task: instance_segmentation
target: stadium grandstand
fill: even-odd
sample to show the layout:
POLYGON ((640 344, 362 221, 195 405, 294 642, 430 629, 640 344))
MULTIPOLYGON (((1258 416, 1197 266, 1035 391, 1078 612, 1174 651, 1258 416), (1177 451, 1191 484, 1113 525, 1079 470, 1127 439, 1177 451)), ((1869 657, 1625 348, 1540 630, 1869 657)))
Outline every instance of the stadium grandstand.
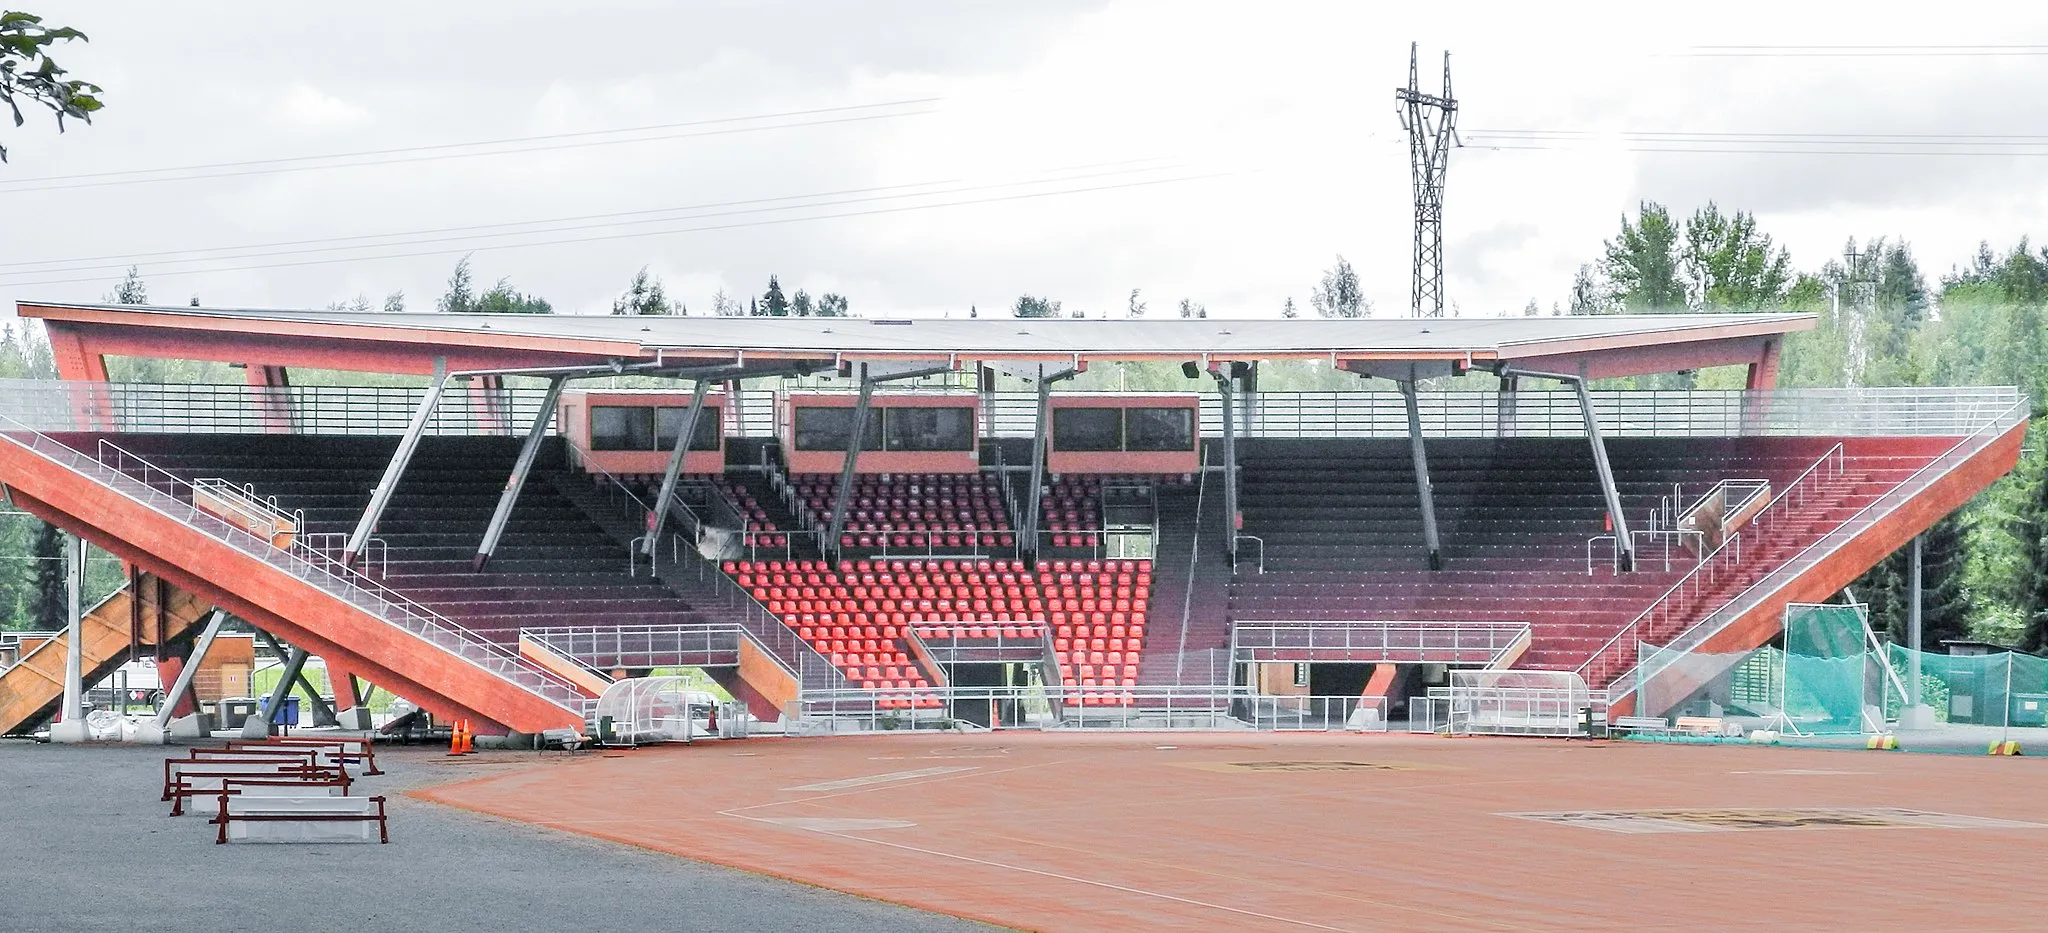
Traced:
POLYGON ((659 730, 626 688, 672 668, 702 668, 756 727, 803 734, 925 728, 1384 729, 1390 721, 1557 734, 1669 714, 1725 687, 1746 653, 1779 639, 1789 605, 1821 602, 2014 467, 2028 406, 2013 388, 1778 389, 1781 341, 1814 323, 1800 314, 1333 320, 799 319, 397 314, 22 302, 18 312, 46 327, 62 380, 10 382, 0 394, 0 481, 9 502, 122 559, 129 584, 0 670, 0 731, 35 730, 81 689, 132 658, 151 657, 172 689, 159 730, 204 720, 184 677, 234 618, 327 665, 334 722, 369 729, 368 685, 487 735, 659 730), (109 383, 106 356, 218 361, 243 368, 246 385, 109 383), (1061 385, 1093 366, 1174 363, 1189 380, 1183 393, 1082 392, 1061 385), (1742 390, 1617 391, 1596 382, 1726 366, 1747 367, 1742 390), (1351 392, 1262 392, 1260 365, 1300 361, 1360 377, 1351 392), (293 385, 294 368, 417 377, 417 387, 293 385))

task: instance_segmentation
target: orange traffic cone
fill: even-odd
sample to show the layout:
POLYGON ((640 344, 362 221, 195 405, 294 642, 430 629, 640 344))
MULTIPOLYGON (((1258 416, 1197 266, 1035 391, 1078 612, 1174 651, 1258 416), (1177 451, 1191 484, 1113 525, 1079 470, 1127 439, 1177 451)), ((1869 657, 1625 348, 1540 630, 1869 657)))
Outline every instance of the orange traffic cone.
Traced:
POLYGON ((462 755, 463 731, 461 721, 456 721, 451 725, 450 744, 447 755, 451 757, 462 755))
POLYGON ((463 755, 471 754, 475 753, 474 734, 468 720, 463 720, 463 755))

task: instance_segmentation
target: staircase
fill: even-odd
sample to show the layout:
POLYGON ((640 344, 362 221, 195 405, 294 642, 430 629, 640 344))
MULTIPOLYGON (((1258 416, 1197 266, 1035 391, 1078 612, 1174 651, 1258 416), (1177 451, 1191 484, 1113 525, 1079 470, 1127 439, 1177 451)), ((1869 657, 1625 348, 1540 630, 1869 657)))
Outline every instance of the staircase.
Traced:
POLYGON ((1227 524, 1219 472, 1205 485, 1162 485, 1155 488, 1159 521, 1153 565, 1152 612, 1146 650, 1140 661, 1138 685, 1143 688, 1231 682, 1231 669, 1226 656, 1229 644, 1229 619, 1225 605, 1231 570, 1225 539, 1227 524))
MULTIPOLYGON (((131 648, 157 646, 159 636, 165 643, 176 640, 207 616, 212 606, 182 590, 169 590, 169 599, 160 607, 147 593, 156 589, 154 579, 144 578, 143 614, 162 623, 145 625, 139 635, 132 628, 136 599, 132 581, 84 612, 82 619, 82 681, 88 686, 108 676, 132 657, 131 648)), ((62 702, 69 634, 65 630, 23 656, 17 664, 0 671, 0 734, 24 734, 54 716, 62 702)))
MULTIPOLYGON (((98 435, 69 435, 59 438, 0 424, 0 476, 19 506, 170 582, 173 586, 356 672, 444 717, 468 718, 524 732, 581 725, 583 696, 572 684, 518 656, 517 650, 395 590, 377 578, 340 566, 304 535, 284 549, 194 507, 189 481, 98 435)), ((348 438, 140 435, 122 439, 168 452, 227 451, 240 455, 251 470, 262 464, 311 473, 331 472, 359 485, 364 463, 390 442, 348 438)), ((391 572, 396 576, 402 561, 399 545, 393 545, 391 572)))
POLYGON ((1718 643, 1752 649, 1775 634, 1775 615, 1788 599, 1823 599, 1911 536, 1884 535, 1858 545, 1821 574, 1815 548, 1825 542, 1838 551, 1870 523, 1872 508, 1908 505, 1922 529, 2009 468, 2016 453, 2018 421, 1973 438, 1825 438, 1626 438, 1609 444, 1624 511, 1638 527, 1675 482, 1695 496, 1720 479, 1767 478, 1775 498, 1768 511, 1707 562, 1679 549, 1666 570, 1661 546, 1641 541, 1636 573, 1614 573, 1607 544, 1597 548, 1589 567, 1586 540, 1604 533, 1605 510, 1585 443, 1558 439, 1432 440, 1429 449, 1445 570, 1427 570, 1412 469, 1404 442, 1296 441, 1253 447, 1245 459, 1243 496, 1246 530, 1267 540, 1267 574, 1238 576, 1230 589, 1234 620, 1526 621, 1533 639, 1516 667, 1579 671, 1594 689, 1612 685, 1633 668, 1637 642, 1665 644, 1742 602, 1742 636, 1727 635, 1718 643))

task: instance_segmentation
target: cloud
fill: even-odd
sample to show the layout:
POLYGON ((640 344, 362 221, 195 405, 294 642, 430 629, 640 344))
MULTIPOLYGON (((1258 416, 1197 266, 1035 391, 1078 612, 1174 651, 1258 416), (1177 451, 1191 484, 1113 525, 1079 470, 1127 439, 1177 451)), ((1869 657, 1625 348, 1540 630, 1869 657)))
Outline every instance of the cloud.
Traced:
POLYGON ((286 90, 276 105, 276 115, 286 122, 310 129, 329 129, 353 126, 367 122, 371 118, 368 110, 306 84, 295 84, 286 90))

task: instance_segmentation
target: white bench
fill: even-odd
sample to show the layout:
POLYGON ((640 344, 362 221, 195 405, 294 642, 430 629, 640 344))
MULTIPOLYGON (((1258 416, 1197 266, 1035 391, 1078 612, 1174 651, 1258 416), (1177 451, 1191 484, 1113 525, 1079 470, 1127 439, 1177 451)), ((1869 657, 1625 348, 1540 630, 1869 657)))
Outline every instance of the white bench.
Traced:
POLYGON ((1623 733, 1663 734, 1670 731, 1670 723, 1662 717, 1648 717, 1622 716, 1615 719, 1610 726, 1610 732, 1623 733))
POLYGON ((217 844, 233 842, 310 843, 389 841, 384 797, 276 796, 251 796, 223 794, 219 797, 217 844))

